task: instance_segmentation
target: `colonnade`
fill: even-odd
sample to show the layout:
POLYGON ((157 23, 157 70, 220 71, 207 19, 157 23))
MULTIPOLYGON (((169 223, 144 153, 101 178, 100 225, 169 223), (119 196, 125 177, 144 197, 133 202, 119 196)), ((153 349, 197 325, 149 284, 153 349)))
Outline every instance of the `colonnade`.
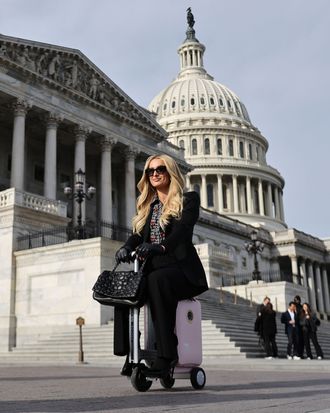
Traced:
POLYGON ((303 257, 290 256, 293 279, 293 283, 302 285, 306 287, 308 291, 308 300, 313 309, 318 311, 321 313, 326 313, 330 314, 330 303, 329 280, 326 266, 321 263, 307 259, 303 257))
MULTIPOLYGON (((26 115, 29 108, 28 103, 20 99, 15 102, 13 109, 14 113, 12 148, 12 157, 10 185, 21 191, 25 191, 25 156, 26 150, 25 133, 26 115)), ((48 113, 46 117, 45 145, 44 168, 44 181, 43 196, 49 199, 56 199, 57 195, 57 138, 58 126, 63 119, 52 113, 48 113)), ((110 135, 106 135, 100 138, 100 187, 98 191, 100 195, 99 215, 101 220, 109 222, 113 222, 112 209, 112 181, 111 170, 112 158, 111 160, 112 151, 117 142, 117 138, 110 135)), ((126 146, 126 150, 121 153, 124 155, 125 183, 125 224, 130 227, 132 217, 135 213, 135 159, 139 151, 131 146, 126 146)), ((82 125, 77 123, 74 128, 74 155, 72 175, 80 169, 85 172, 86 170, 86 141, 91 132, 87 125, 82 125)), ((84 207, 86 203, 82 203, 82 216, 84 220, 85 214, 84 207)))
POLYGON ((209 206, 207 200, 207 186, 210 182, 213 186, 213 191, 217 199, 217 209, 219 213, 230 212, 240 214, 257 214, 275 219, 284 222, 283 192, 280 186, 269 181, 256 177, 233 174, 234 175, 220 174, 204 174, 194 175, 187 176, 186 184, 189 189, 193 189, 195 184, 199 185, 201 200, 201 205, 207 209, 209 206))

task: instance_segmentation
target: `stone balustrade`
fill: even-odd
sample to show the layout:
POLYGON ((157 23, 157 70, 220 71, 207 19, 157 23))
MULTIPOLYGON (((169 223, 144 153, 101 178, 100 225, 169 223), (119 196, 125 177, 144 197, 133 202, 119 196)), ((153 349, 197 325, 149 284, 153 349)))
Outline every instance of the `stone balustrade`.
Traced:
POLYGON ((0 209, 15 205, 16 205, 56 215, 62 217, 67 217, 67 204, 60 201, 48 199, 42 196, 37 195, 22 191, 17 190, 14 188, 10 188, 10 189, 0 192, 0 209))

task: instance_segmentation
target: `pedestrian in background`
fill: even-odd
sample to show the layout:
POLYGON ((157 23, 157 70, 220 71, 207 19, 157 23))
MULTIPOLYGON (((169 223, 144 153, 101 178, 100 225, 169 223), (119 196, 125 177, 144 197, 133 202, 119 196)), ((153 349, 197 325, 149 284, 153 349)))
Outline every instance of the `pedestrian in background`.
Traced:
POLYGON ((278 358, 278 351, 276 341, 277 328, 276 321, 276 313, 273 309, 272 303, 268 302, 263 308, 260 315, 261 321, 261 333, 264 340, 264 344, 266 353, 266 359, 278 358))
POLYGON ((321 348, 318 342, 317 335, 317 328, 320 324, 320 320, 316 316, 315 312, 312 311, 310 305, 307 303, 303 303, 302 310, 300 314, 300 324, 302 331, 305 346, 306 350, 307 359, 311 359, 313 358, 310 345, 310 341, 312 341, 317 355, 317 359, 321 360, 324 356, 321 348))
MULTIPOLYGON (((302 328, 299 322, 298 322, 296 326, 297 338, 297 352, 299 357, 303 359, 304 353, 304 340, 303 335, 302 328)), ((296 305, 296 312, 298 316, 299 317, 302 311, 301 299, 299 295, 296 295, 293 300, 296 305)))
POLYGON ((285 326, 285 333, 288 339, 287 350, 287 358, 289 359, 300 360, 300 357, 298 356, 297 343, 297 331, 298 317, 296 311, 296 304, 292 301, 291 301, 286 312, 282 313, 281 321, 285 326))

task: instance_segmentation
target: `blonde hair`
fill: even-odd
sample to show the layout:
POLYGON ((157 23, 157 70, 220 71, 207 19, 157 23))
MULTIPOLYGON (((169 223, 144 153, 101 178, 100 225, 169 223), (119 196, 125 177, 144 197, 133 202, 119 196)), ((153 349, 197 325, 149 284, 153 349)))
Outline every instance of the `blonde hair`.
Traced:
POLYGON ((169 191, 165 202, 163 206, 162 214, 160 218, 160 225, 163 231, 171 216, 178 219, 181 217, 183 202, 184 178, 175 160, 169 156, 164 154, 150 156, 147 160, 144 167, 143 175, 137 185, 140 194, 137 200, 137 213, 132 219, 133 232, 140 234, 145 224, 150 211, 150 205, 156 195, 156 191, 152 186, 146 172, 152 160, 157 159, 163 160, 170 178, 169 191))

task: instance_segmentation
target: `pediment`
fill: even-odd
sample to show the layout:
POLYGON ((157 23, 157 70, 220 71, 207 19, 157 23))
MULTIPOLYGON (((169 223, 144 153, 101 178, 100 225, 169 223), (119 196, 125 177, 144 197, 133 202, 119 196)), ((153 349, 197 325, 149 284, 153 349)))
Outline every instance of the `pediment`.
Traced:
POLYGON ((128 96, 79 50, 0 35, 0 59, 1 65, 12 67, 25 72, 27 79, 36 78, 40 81, 67 94, 76 99, 96 107, 141 129, 147 130, 158 140, 162 140, 167 137, 167 133, 160 127, 150 112, 138 105, 128 96))

